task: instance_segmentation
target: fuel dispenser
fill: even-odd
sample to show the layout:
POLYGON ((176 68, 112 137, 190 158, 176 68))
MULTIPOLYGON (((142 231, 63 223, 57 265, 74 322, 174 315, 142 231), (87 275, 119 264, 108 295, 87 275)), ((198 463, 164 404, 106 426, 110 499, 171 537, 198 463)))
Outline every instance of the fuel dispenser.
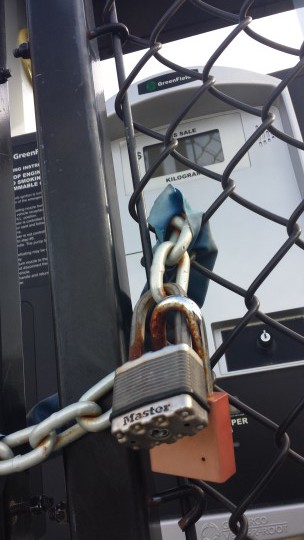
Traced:
MULTIPOLYGON (((304 347, 255 319, 249 324, 215 368, 215 372, 221 387, 278 422, 301 396, 304 373, 304 347)), ((281 216, 289 217, 304 196, 304 165, 302 152, 286 144, 266 130, 238 164, 233 173, 239 195, 281 216)), ((214 272, 246 289, 287 238, 285 229, 228 199, 211 220, 212 234, 219 249, 214 272)), ((260 118, 234 108, 209 94, 196 102, 174 133, 179 142, 179 151, 191 160, 215 172, 222 173, 231 159, 259 125, 260 118)), ((304 532, 300 517, 303 510, 303 497, 301 491, 304 475, 289 461, 280 469, 280 482, 272 481, 254 507, 248 511, 250 536, 258 538, 283 538, 304 532)), ((134 121, 164 134, 174 114, 200 84, 196 79, 170 71, 134 84, 128 92, 134 121)), ((107 102, 108 119, 132 299, 135 304, 145 284, 145 275, 141 262, 142 254, 138 227, 128 213, 128 202, 133 189, 123 125, 114 112, 114 98, 107 102)), ((294 246, 258 290, 261 310, 286 326, 304 334, 304 307, 303 252, 294 246)), ((221 487, 222 492, 237 503, 270 461, 273 451, 272 433, 236 409, 231 414, 238 474, 221 487)), ((154 173, 143 193, 148 214, 159 193, 169 184, 180 189, 194 210, 205 211, 222 190, 219 183, 192 170, 168 156, 154 173)), ((243 299, 211 281, 203 310, 207 330, 210 354, 227 338, 245 312, 243 299)), ((261 107, 279 82, 277 78, 237 69, 218 67, 212 70, 218 90, 255 107, 261 107)), ((302 139, 289 94, 286 89, 274 103, 271 110, 275 116, 274 126, 293 137, 302 139)), ((216 504, 211 502, 207 514, 199 521, 197 530, 203 539, 230 538, 227 515, 218 513, 216 504)), ((136 137, 137 151, 141 178, 160 154, 162 143, 139 132, 136 137)), ((164 512, 162 526, 163 540, 178 540, 177 511, 173 507, 164 512)), ((300 417, 292 426, 290 433, 292 446, 297 451, 304 452, 300 417)), ((160 474, 160 485, 172 485, 173 479, 160 474)), ((303 216, 297 221, 303 225, 303 216)))

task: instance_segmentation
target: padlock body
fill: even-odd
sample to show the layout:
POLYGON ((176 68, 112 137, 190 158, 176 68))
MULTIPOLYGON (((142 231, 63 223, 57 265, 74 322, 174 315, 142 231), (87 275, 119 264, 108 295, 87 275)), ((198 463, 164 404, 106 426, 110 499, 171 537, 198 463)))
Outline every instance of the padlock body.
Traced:
POLYGON ((208 424, 208 407, 203 365, 201 360, 192 348, 185 344, 168 346, 158 351, 146 353, 138 359, 127 363, 117 369, 114 386, 112 416, 112 432, 119 442, 130 446, 135 449, 144 448, 151 448, 162 443, 172 443, 183 437, 196 434, 208 424))
POLYGON ((153 448, 150 452, 151 467, 152 471, 178 476, 204 480, 214 482, 224 482, 234 474, 236 469, 235 465, 233 441, 228 397, 225 392, 215 392, 207 399, 210 406, 209 420, 208 427, 193 437, 186 437, 179 441, 171 447, 162 446, 158 448, 153 448))

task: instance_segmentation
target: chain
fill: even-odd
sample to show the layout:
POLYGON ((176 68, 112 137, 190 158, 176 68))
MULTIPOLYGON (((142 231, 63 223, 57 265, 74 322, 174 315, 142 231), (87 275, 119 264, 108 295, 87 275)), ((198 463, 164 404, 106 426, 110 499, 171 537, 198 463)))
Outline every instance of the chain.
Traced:
POLYGON ((192 242, 192 233, 189 225, 183 217, 179 216, 174 216, 170 222, 170 225, 173 229, 169 240, 161 243, 155 250, 153 257, 150 274, 150 289, 155 302, 158 303, 166 296, 163 278, 165 271, 165 265, 169 266, 178 265, 176 279, 176 283, 181 286, 184 291, 187 292, 190 272, 190 258, 187 250, 192 242))
POLYGON ((100 399, 113 388, 115 372, 112 372, 92 387, 75 403, 67 406, 61 410, 54 413, 37 425, 26 428, 6 436, 0 442, 0 475, 5 475, 26 470, 46 460, 51 453, 59 450, 83 436, 88 432, 95 432, 104 430, 110 427, 110 419, 111 409, 103 413, 100 407, 95 401, 100 399), (22 455, 14 455, 12 448, 17 447, 24 444, 30 444, 32 450, 22 455), (71 426, 60 433, 56 433, 58 429, 73 421, 77 421, 71 426))
MULTIPOLYGON (((56 452, 80 438, 88 432, 96 432, 105 430, 110 427, 110 419, 111 409, 103 413, 100 406, 96 402, 113 388, 115 372, 112 372, 92 387, 75 403, 69 405, 59 411, 54 413, 37 425, 31 426, 5 436, 0 443, 0 475, 5 475, 20 472, 28 469, 45 461, 52 452, 56 452), (15 456, 12 449, 28 443, 32 448, 29 452, 15 456), (58 430, 72 422, 76 422, 71 426, 58 434, 58 430)), ((151 291, 156 302, 160 301, 165 295, 163 280, 166 265, 178 265, 176 282, 187 292, 190 268, 190 260, 187 250, 192 240, 192 234, 189 226, 185 219, 176 215, 169 223, 173 230, 169 241, 161 243, 155 251, 151 271, 151 291)))

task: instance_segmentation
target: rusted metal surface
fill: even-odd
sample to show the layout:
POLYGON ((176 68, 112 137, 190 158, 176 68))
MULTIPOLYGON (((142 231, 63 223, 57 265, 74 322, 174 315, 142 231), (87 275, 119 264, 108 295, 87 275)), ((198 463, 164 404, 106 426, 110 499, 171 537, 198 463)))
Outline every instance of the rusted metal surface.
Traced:
POLYGON ((103 413, 99 405, 94 402, 101 398, 112 389, 114 381, 115 372, 112 372, 92 387, 81 397, 79 401, 53 414, 44 420, 39 425, 29 427, 9 435, 4 438, 0 443, 0 476, 25 470, 42 462, 53 452, 61 449, 82 436, 89 431, 93 432, 102 431, 110 427, 110 419, 111 409, 103 413), (11 448, 19 446, 29 443, 34 449, 23 455, 14 456, 11 448), (64 426, 75 419, 75 424, 58 434, 56 433, 56 429, 64 426))
MULTIPOLYGON (((129 360, 135 360, 144 354, 146 328, 146 324, 148 316, 153 307, 155 307, 156 303, 152 295, 151 289, 142 296, 135 306, 133 314, 130 336, 129 356, 129 360)), ((164 284, 164 294, 174 295, 183 295, 185 294, 182 287, 175 283, 164 284)), ((166 331, 165 336, 166 338, 166 331)))
POLYGON ((192 347, 201 359, 203 363, 206 379, 208 394, 212 394, 212 380, 208 352, 207 342, 205 336, 203 317, 199 308, 194 302, 187 297, 183 296, 170 296, 166 298, 155 307, 151 316, 150 324, 150 328, 153 347, 156 351, 166 346, 167 342, 166 327, 166 321, 169 312, 179 312, 185 317, 192 340, 192 347))
MULTIPOLYGON (((190 242, 189 233, 185 243, 182 236, 179 235, 176 243, 170 240, 165 242, 162 242, 156 249, 153 256, 153 260, 150 272, 150 289, 155 302, 158 303, 166 296, 163 280, 168 258, 176 246, 179 259, 177 261, 177 266, 176 283, 187 293, 190 273, 190 260, 188 252, 185 250, 190 242)), ((190 231, 191 238, 192 240, 192 233, 189 228, 184 230, 187 234, 190 231)), ((171 236, 175 238, 175 231, 171 236)))
POLYGON ((170 238, 170 241, 176 242, 174 246, 167 256, 166 265, 174 265, 179 263, 183 257, 184 253, 188 250, 193 238, 192 232, 188 223, 185 219, 180 216, 176 216, 171 220, 170 225, 173 229, 173 234, 170 238), (176 239, 175 234, 176 228, 179 232, 179 233, 176 239))
POLYGON ((129 360, 133 360, 139 358, 144 352, 145 334, 147 317, 149 312, 155 303, 150 290, 142 296, 135 306, 132 320, 130 336, 129 356, 129 360))

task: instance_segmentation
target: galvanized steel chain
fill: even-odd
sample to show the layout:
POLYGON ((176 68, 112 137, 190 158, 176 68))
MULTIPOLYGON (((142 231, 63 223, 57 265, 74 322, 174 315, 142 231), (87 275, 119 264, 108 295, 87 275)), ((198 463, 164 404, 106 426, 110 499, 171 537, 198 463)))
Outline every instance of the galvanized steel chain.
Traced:
POLYGON ((67 406, 61 410, 53 414, 38 424, 21 430, 4 437, 0 443, 0 476, 23 471, 44 461, 48 458, 51 453, 59 450, 83 436, 88 432, 95 432, 104 430, 110 427, 110 419, 111 409, 103 413, 100 406, 96 402, 109 392, 113 387, 115 374, 113 371, 92 387, 75 403, 67 406), (28 443, 33 449, 22 455, 14 455, 12 448, 20 446, 28 443), (76 423, 59 433, 57 430, 74 421, 76 423))
POLYGON ((188 288, 190 269, 190 258, 187 251, 192 241, 193 236, 189 225, 186 219, 181 216, 175 216, 170 220, 170 225, 172 232, 169 240, 160 243, 154 251, 153 260, 150 272, 150 289, 155 302, 158 303, 163 299, 165 295, 163 279, 166 265, 171 266, 178 265, 177 271, 176 282, 186 293, 188 288))
MULTIPOLYGON (((113 388, 115 372, 112 372, 87 391, 77 402, 67 406, 61 410, 56 412, 38 424, 28 427, 6 436, 0 441, 0 475, 5 475, 26 470, 45 461, 52 453, 60 450, 69 444, 79 439, 88 432, 97 432, 110 428, 110 421, 111 409, 103 413, 100 406, 96 402, 113 388), (28 443, 32 449, 24 454, 15 455, 12 449, 28 443), (74 421, 74 424, 60 432, 57 431, 74 421)), ((165 265, 178 265, 176 282, 187 293, 190 265, 190 260, 187 250, 192 240, 192 234, 188 222, 181 216, 175 216, 170 223, 172 232, 169 240, 160 244, 155 251, 151 271, 151 290, 156 303, 161 301, 166 294, 164 289, 163 278, 165 270, 165 265)))

